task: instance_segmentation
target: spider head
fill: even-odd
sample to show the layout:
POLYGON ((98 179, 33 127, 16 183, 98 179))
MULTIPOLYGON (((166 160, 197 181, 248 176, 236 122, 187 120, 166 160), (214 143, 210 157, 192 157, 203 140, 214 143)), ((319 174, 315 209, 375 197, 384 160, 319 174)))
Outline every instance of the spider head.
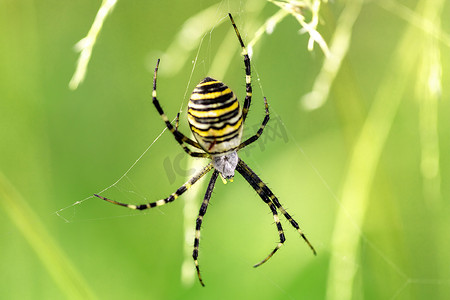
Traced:
POLYGON ((223 178, 228 179, 230 179, 234 177, 235 170, 239 159, 236 151, 235 151, 222 155, 212 156, 212 161, 214 168, 218 171, 219 171, 223 178))

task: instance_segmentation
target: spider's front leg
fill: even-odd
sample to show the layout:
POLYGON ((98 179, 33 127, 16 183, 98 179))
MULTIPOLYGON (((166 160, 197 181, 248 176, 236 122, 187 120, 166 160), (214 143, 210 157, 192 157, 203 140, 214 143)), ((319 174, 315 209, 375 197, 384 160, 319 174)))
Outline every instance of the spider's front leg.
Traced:
POLYGON ((249 138, 243 142, 238 146, 238 150, 243 148, 256 141, 262 134, 265 128, 265 127, 270 119, 269 109, 268 104, 266 97, 264 97, 265 109, 265 113, 266 113, 262 123, 256 134, 249 138))
POLYGON ((196 148, 201 149, 200 145, 196 142, 190 139, 183 134, 178 130, 178 126, 174 127, 173 126, 165 114, 157 98, 156 85, 157 87, 157 72, 159 67, 160 59, 158 59, 157 62, 154 73, 153 84, 153 89, 152 94, 153 104, 160 115, 166 126, 169 130, 174 136, 176 140, 180 145, 186 153, 193 157, 209 157, 208 153, 198 152, 193 152, 183 144, 186 143, 196 148))
POLYGON ((251 72, 251 64, 247 49, 246 48, 236 25, 231 14, 229 12, 229 17, 234 28, 235 32, 237 36, 242 49, 242 54, 244 58, 244 62, 246 78, 246 96, 244 102, 242 113, 243 118, 243 122, 245 122, 250 107, 252 95, 251 72))

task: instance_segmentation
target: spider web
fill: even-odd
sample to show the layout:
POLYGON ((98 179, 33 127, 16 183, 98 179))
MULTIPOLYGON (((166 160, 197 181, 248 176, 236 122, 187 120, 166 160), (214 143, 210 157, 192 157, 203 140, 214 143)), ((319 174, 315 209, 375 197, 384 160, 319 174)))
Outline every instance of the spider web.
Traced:
MULTIPOLYGON (((432 286, 441 285, 450 286, 450 279, 444 278, 434 278, 415 276, 410 274, 385 251, 366 235, 359 224, 345 208, 343 210, 346 215, 346 219, 356 230, 363 245, 378 256, 383 264, 401 278, 403 282, 392 294, 391 299, 398 299, 410 287, 414 285, 428 285, 432 286)), ((158 200, 150 193, 142 190, 142 185, 133 173, 137 166, 143 163, 143 158, 152 159, 151 150, 158 144, 163 142, 159 141, 167 129, 163 129, 154 139, 144 151, 115 182, 97 193, 101 194, 112 189, 116 189, 124 196, 122 202, 133 203, 144 203, 158 200)), ((293 134, 294 130, 285 125, 275 109, 271 106, 271 122, 276 121, 282 131, 286 133, 290 145, 294 145, 297 152, 297 164, 309 167, 309 175, 313 174, 321 183, 329 196, 323 206, 329 206, 333 203, 339 207, 343 206, 340 198, 315 160, 309 157, 308 153, 293 134)), ((184 250, 186 257, 182 267, 182 279, 188 286, 196 279, 190 255, 192 250, 193 232, 193 225, 197 213, 199 200, 203 196, 204 182, 196 185, 189 193, 184 195, 184 221, 186 245, 184 250)), ((210 9, 215 10, 214 16, 216 20, 213 27, 201 36, 192 66, 191 73, 186 85, 183 100, 178 111, 182 112, 187 102, 194 72, 200 66, 214 66, 215 62, 208 62, 200 59, 203 54, 199 54, 205 39, 209 37, 208 46, 212 45, 211 38, 217 26, 227 19, 224 12, 229 11, 229 1, 222 1, 218 6, 210 9)), ((90 196, 54 212, 66 222, 80 221, 74 217, 78 206, 95 197, 90 196)), ((265 282, 281 292, 284 296, 290 299, 295 299, 284 287, 285 285, 263 268, 257 274, 265 282)), ((263 88, 257 69, 257 61, 252 60, 253 76, 257 78, 254 84, 258 89, 260 94, 264 95, 263 88)), ((203 164, 204 160, 190 160, 187 164, 186 170, 190 170, 188 177, 203 164)), ((319 249, 319 255, 329 250, 328 241, 317 241, 317 235, 313 238, 309 235, 319 249)), ((249 152, 244 152, 245 158, 251 161, 251 165, 258 169, 263 169, 257 160, 253 159, 249 152)), ((143 213, 129 212, 122 210, 118 217, 126 217, 151 213, 148 211, 143 213)), ((346 258, 345 254, 332 252, 328 254, 345 262, 346 258)), ((243 264, 251 265, 255 262, 237 256, 237 260, 242 260, 243 264)), ((359 262, 355 269, 364 269, 364 262, 359 262)), ((206 243, 209 247, 213 247, 206 239, 202 239, 202 244, 206 243)), ((242 3, 239 12, 244 14, 245 8, 242 3)), ((286 232, 291 231, 287 223, 284 227, 286 232)), ((90 220, 99 220, 104 219, 97 216, 90 220)), ((284 141, 281 133, 277 141, 284 141)), ((243 35, 242 24, 237 24, 243 35)), ((289 239, 296 239, 294 235, 290 234, 289 239)), ((257 100, 253 100, 252 105, 257 105, 257 100)), ((254 126, 260 126, 256 122, 254 126)), ((354 264, 350 260, 348 264, 354 264)), ((181 123, 183 118, 179 118, 181 123)), ((252 123, 249 127, 254 127, 252 123)))

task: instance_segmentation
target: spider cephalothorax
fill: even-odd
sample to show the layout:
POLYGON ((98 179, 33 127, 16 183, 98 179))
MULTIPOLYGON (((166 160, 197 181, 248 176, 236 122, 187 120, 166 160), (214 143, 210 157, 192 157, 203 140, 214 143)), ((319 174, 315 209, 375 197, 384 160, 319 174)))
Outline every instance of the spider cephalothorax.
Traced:
POLYGON ((250 59, 238 30, 230 13, 228 14, 242 48, 244 60, 246 79, 246 95, 242 110, 235 95, 225 84, 220 81, 207 77, 196 86, 191 96, 188 106, 188 119, 190 127, 196 141, 190 139, 178 131, 178 127, 173 127, 157 100, 156 85, 157 73, 160 61, 158 60, 154 73, 153 88, 153 103, 166 125, 185 152, 193 157, 210 158, 211 162, 168 197, 154 202, 137 205, 122 203, 98 195, 94 195, 111 203, 133 209, 142 210, 166 204, 173 201, 186 191, 201 178, 209 172, 214 170, 208 185, 204 199, 199 211, 196 223, 193 256, 195 265, 200 283, 204 285, 201 277, 197 258, 200 238, 200 229, 219 173, 224 180, 233 178, 236 170, 241 174, 269 207, 271 211, 278 230, 279 238, 279 243, 266 258, 253 267, 257 267, 267 261, 283 244, 285 240, 284 232, 278 216, 278 210, 301 235, 315 255, 315 251, 299 227, 298 223, 292 218, 282 206, 277 198, 255 173, 238 156, 238 151, 257 140, 262 133, 269 119, 269 110, 266 98, 264 98, 265 110, 265 117, 257 133, 241 143, 243 127, 250 105, 252 93, 250 59), (187 145, 197 148, 202 152, 191 151, 187 145))

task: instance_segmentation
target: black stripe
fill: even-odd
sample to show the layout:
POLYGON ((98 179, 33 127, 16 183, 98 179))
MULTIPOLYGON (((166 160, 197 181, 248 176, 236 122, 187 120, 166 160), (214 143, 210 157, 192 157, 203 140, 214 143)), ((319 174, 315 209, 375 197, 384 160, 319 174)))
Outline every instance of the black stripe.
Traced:
POLYGON ((200 118, 193 115, 188 112, 188 113, 191 117, 195 119, 195 122, 203 124, 214 124, 220 122, 225 122, 233 118, 239 114, 239 109, 235 109, 235 110, 229 112, 223 115, 221 115, 217 117, 202 117, 200 118))
POLYGON ((220 92, 225 90, 229 87, 220 82, 219 82, 214 84, 203 86, 196 86, 193 93, 204 94, 205 94, 212 92, 220 92))
POLYGON ((216 104, 224 102, 232 98, 234 94, 232 92, 216 97, 208 98, 204 99, 194 100, 190 99, 191 102, 195 104, 204 105, 216 104))
POLYGON ((156 203, 154 202, 152 203, 148 204, 150 205, 145 204, 137 205, 136 208, 138 210, 143 210, 149 208, 149 207, 152 208, 156 206, 156 203))
POLYGON ((180 195, 184 193, 187 189, 185 185, 184 185, 180 187, 175 193, 178 195, 180 195))
POLYGON ((160 115, 164 115, 164 113, 160 105, 158 100, 154 99, 153 102, 154 105, 160 115))
POLYGON ((236 101, 231 101, 224 104, 220 106, 212 108, 208 107, 202 108, 198 108, 190 107, 188 104, 188 108, 189 110, 200 111, 206 111, 217 110, 224 109, 231 106, 236 102, 237 102, 237 99, 234 100, 236 101))
MULTIPOLYGON (((213 129, 218 130, 223 129, 227 126, 235 126, 241 119, 239 118, 236 122, 232 123, 224 122, 223 126, 214 126, 212 125, 210 126, 206 129, 199 128, 195 126, 191 123, 190 122, 191 127, 192 129, 192 127, 200 131, 205 132, 210 131, 208 130, 213 129)), ((212 124, 214 124, 213 122, 212 124)))
POLYGON ((250 60, 248 55, 244 55, 244 57, 245 71, 246 75, 251 75, 251 67, 250 60))

